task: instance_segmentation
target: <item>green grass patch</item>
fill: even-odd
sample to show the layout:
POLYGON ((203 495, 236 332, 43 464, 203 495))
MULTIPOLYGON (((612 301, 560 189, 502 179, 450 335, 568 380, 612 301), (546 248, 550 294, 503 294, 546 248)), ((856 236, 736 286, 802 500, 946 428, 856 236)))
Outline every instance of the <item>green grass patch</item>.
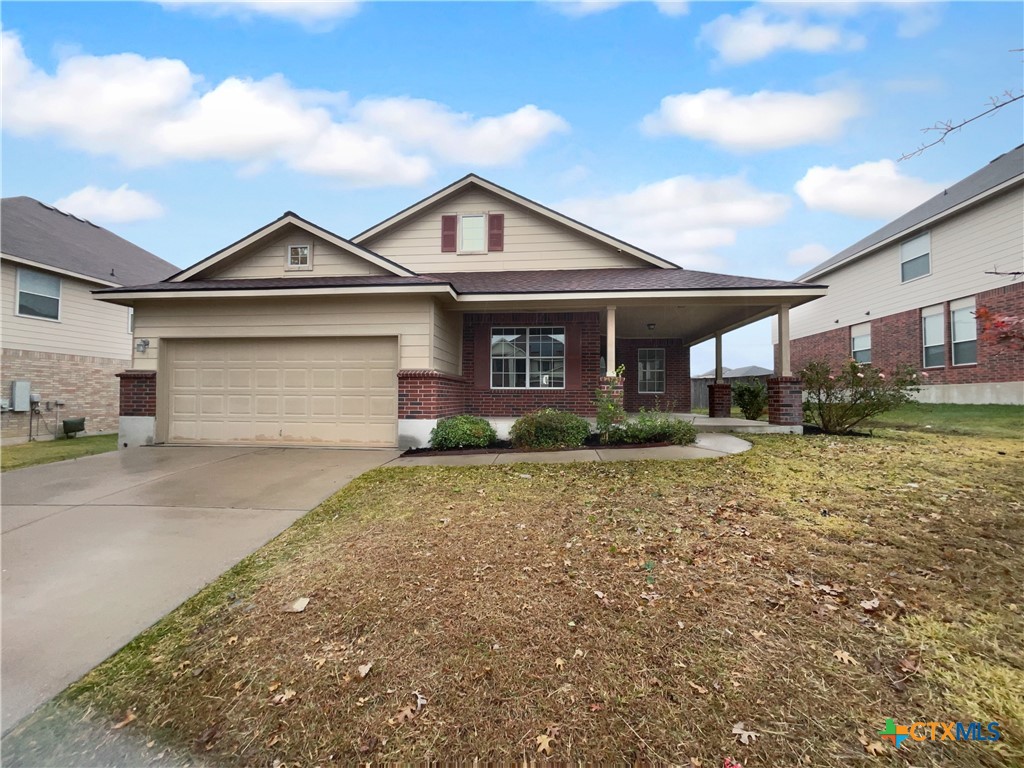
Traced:
POLYGON ((108 452, 117 449, 117 434, 84 436, 68 439, 64 438, 45 441, 36 441, 0 447, 0 471, 5 471, 72 459, 108 452))
POLYGON ((945 434, 985 436, 1000 438, 1021 438, 1024 434, 1024 406, 1010 405, 971 405, 914 403, 887 413, 881 414, 862 423, 859 428, 890 428, 904 430, 928 431, 945 434))

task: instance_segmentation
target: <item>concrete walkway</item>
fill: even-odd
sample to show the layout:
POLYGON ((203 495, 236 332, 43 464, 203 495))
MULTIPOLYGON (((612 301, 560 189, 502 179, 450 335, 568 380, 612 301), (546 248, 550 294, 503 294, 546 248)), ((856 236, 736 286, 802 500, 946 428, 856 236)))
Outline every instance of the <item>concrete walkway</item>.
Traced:
POLYGON ((712 458, 741 453, 752 447, 749 442, 730 435, 718 433, 699 434, 695 443, 687 446, 669 446, 650 448, 593 448, 564 451, 557 451, 421 456, 399 457, 388 463, 387 467, 418 466, 475 466, 520 463, 554 463, 623 461, 649 459, 670 460, 712 458))
POLYGON ((398 451, 209 446, 140 448, 7 472, 2 475, 2 671, 2 729, 4 733, 39 706, 250 553, 262 546, 352 479, 398 456, 398 451))

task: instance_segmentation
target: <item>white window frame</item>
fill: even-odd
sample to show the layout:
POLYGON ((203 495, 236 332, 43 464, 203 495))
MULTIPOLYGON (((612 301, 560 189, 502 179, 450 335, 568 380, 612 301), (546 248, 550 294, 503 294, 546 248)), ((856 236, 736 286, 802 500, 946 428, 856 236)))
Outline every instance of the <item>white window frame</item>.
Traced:
POLYGON ((313 268, 313 248, 312 244, 304 243, 293 243, 286 246, 285 261, 285 265, 286 271, 311 271, 313 268), (292 249, 297 248, 306 248, 306 263, 297 265, 292 263, 292 249))
POLYGON ((950 329, 952 366, 966 366, 977 365, 977 322, 975 317, 976 305, 974 296, 956 301, 950 303, 950 329), (957 338, 956 314, 961 312, 968 312, 972 319, 972 333, 971 338, 957 338), (974 359, 968 362, 957 362, 957 345, 974 341, 974 359))
POLYGON ((29 319, 58 323, 62 322, 63 302, 63 281, 61 277, 39 270, 20 267, 17 270, 15 304, 14 308, 16 316, 29 319), (22 288, 22 277, 23 273, 32 273, 42 275, 57 280, 57 293, 55 297, 28 291, 23 291, 28 294, 48 298, 54 298, 58 301, 57 314, 56 318, 41 317, 30 314, 25 314, 20 311, 22 288))
POLYGON ((871 334, 871 326, 870 322, 850 326, 850 353, 852 358, 861 364, 871 364, 872 343, 871 334), (867 352, 867 360, 858 360, 855 354, 859 352, 867 352), (863 347, 858 348, 857 343, 859 339, 867 338, 867 345, 863 347))
POLYGON ((921 309, 922 368, 941 368, 945 367, 945 338, 946 332, 945 325, 946 323, 944 306, 940 304, 921 309), (928 344, 928 340, 926 320, 929 317, 940 317, 940 338, 938 343, 928 344), (934 365, 927 364, 927 348, 941 347, 943 351, 942 362, 934 365))
MULTIPOLYGON (((568 357, 565 350, 568 342, 565 326, 557 326, 540 325, 532 326, 506 325, 497 325, 491 327, 488 332, 489 347, 488 364, 489 388, 496 391, 509 390, 554 391, 566 390, 567 372, 568 357), (530 386, 530 337, 532 332, 541 329, 549 329, 560 333, 563 337, 562 372, 562 386, 530 386), (523 331, 526 339, 526 354, 525 358, 494 357, 492 348, 494 343, 493 339, 495 330, 518 331, 523 331), (494 386, 494 359, 525 359, 525 386, 494 386)), ((558 359, 550 356, 540 356, 541 359, 558 359)))
POLYGON ((470 255, 475 254, 488 254, 488 215, 485 211, 479 213, 474 213, 458 214, 457 243, 457 253, 470 255), (482 236, 480 249, 469 249, 464 246, 464 224, 465 220, 471 218, 478 218, 482 220, 482 236))
POLYGON ((931 275, 931 253, 930 232, 924 232, 900 244, 900 278, 902 285, 931 275), (920 258, 926 258, 928 267, 926 273, 905 279, 903 272, 904 265, 920 258), (921 241, 925 241, 926 248, 922 254, 919 248, 921 241), (914 255, 907 256, 908 251, 914 255))
POLYGON ((667 379, 667 372, 665 348, 661 347, 652 348, 648 347, 638 349, 637 356, 637 390, 638 394, 664 394, 666 389, 667 379), (655 371, 656 373, 660 372, 660 389, 643 389, 644 380, 641 374, 642 370, 641 359, 644 353, 649 353, 651 352, 659 353, 655 357, 660 359, 660 371, 655 371))
POLYGON ((134 333, 134 307, 128 307, 127 326, 127 332, 130 334, 134 333))

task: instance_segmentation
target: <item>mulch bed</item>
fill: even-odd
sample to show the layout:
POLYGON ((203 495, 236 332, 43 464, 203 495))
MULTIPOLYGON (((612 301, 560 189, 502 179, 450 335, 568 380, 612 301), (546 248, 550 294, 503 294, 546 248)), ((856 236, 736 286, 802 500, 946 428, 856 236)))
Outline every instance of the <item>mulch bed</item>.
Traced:
POLYGON ((562 451, 581 451, 598 449, 641 448, 651 448, 668 446, 673 444, 668 442, 661 442, 634 444, 620 444, 612 445, 602 444, 598 435, 592 435, 584 441, 584 445, 579 447, 540 449, 517 448, 512 445, 511 441, 499 441, 493 445, 486 448, 441 450, 432 448, 408 448, 401 456, 425 457, 447 455, 467 455, 490 454, 519 453, 540 453, 562 451))

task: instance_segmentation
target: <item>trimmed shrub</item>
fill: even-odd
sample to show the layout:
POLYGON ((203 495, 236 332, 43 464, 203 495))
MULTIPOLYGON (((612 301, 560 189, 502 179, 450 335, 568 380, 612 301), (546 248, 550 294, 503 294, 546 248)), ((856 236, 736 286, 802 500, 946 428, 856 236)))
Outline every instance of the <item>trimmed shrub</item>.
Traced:
POLYGON ((523 416, 516 420, 511 429, 510 434, 513 445, 518 448, 531 448, 536 449, 580 447, 591 433, 591 426, 585 419, 572 413, 553 409, 544 409, 523 416))
POLYGON ((805 419, 831 434, 845 434, 867 418, 897 408, 914 400, 913 395, 919 388, 918 374, 912 367, 904 365, 887 375, 869 364, 861 364, 851 359, 834 372, 828 362, 814 360, 798 373, 804 384, 805 396, 803 407, 805 419))
POLYGON ((496 431, 487 419, 471 415, 461 415, 440 419, 430 435, 431 446, 436 449, 442 450, 468 448, 481 448, 486 447, 497 441, 496 431))
POLYGON ((614 444, 635 444, 667 442, 680 445, 692 443, 696 438, 696 430, 691 423, 652 411, 641 411, 638 415, 621 424, 613 426, 609 434, 609 443, 614 444))
POLYGON ((732 387, 733 401, 743 414, 744 418, 751 420, 758 420, 768 407, 768 393, 766 384, 760 378, 752 381, 739 381, 732 387))

